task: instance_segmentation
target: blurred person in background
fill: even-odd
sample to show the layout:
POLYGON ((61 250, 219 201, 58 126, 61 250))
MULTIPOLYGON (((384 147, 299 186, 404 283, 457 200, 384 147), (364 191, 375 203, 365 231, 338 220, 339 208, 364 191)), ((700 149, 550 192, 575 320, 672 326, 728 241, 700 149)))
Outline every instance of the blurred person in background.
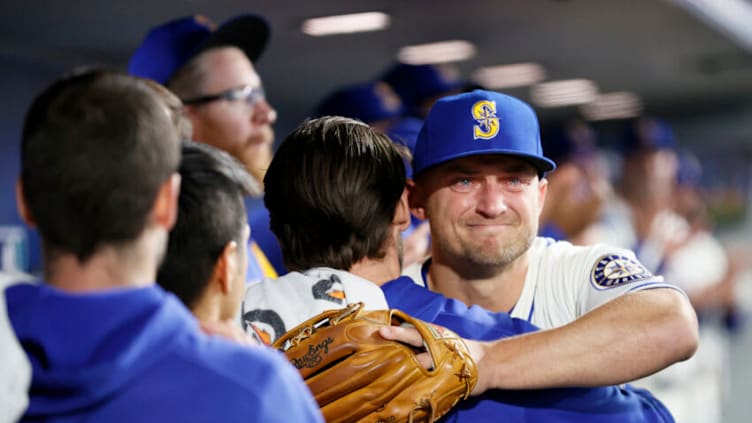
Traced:
POLYGON ((439 99, 445 96, 459 93, 465 90, 467 84, 462 78, 457 68, 448 64, 425 64, 417 65, 398 63, 392 66, 382 75, 380 79, 390 85, 396 94, 400 97, 405 109, 405 115, 421 119, 425 119, 433 104, 439 99))
POLYGON ((677 175, 677 182, 674 194, 674 211, 685 219, 688 225, 688 234, 681 244, 676 246, 668 255, 665 266, 667 272, 674 274, 686 284, 685 289, 697 311, 701 321, 722 315, 725 325, 728 321, 731 330, 737 329, 734 324, 738 320, 728 315, 737 313, 733 284, 740 264, 733 259, 727 248, 714 234, 714 223, 708 207, 708 199, 702 183, 703 168, 699 159, 692 151, 684 150, 679 152, 679 165, 677 175), (704 257, 699 263, 693 263, 699 257, 704 257), (696 267, 703 266, 701 273, 696 267))
POLYGON ((610 203, 604 214, 604 219, 588 231, 593 242, 606 242, 634 249, 638 257, 651 271, 659 273, 685 291, 697 313, 700 324, 698 352, 690 359, 635 382, 636 385, 648 388, 664 401, 679 422, 720 422, 726 381, 727 344, 719 317, 733 301, 734 268, 730 264, 726 249, 712 232, 706 204, 700 189, 701 166, 699 160, 687 152, 680 152, 673 128, 664 120, 652 117, 641 117, 628 125, 619 146, 622 162, 617 185, 618 198, 610 203))
POLYGON ((676 415, 686 422, 723 422, 723 404, 727 398, 729 382, 729 330, 735 330, 738 322, 735 288, 740 265, 729 253, 728 248, 714 235, 712 221, 701 182, 702 168, 700 161, 692 152, 677 151, 678 162, 673 210, 687 222, 687 231, 681 241, 667 247, 662 265, 664 274, 684 289, 697 312, 700 324, 700 344, 695 357, 636 383, 659 392, 676 415))
MULTIPOLYGON (((234 17, 218 26, 205 17, 199 15, 180 18, 162 24, 151 29, 130 59, 128 70, 131 74, 152 79, 166 86, 182 100, 185 112, 192 124, 192 139, 225 150, 242 162, 254 179, 254 186, 246 201, 250 221, 263 220, 266 212, 261 202, 263 191, 263 176, 271 158, 274 136, 272 125, 276 120, 276 110, 267 102, 261 79, 253 66, 265 49, 270 31, 265 19, 257 15, 247 14, 234 17)), ((257 280, 263 277, 276 277, 277 273, 261 247, 254 240, 255 233, 270 230, 262 223, 252 228, 251 241, 248 249, 249 263, 246 280, 257 280)))
POLYGON ((549 186, 546 200, 540 215, 540 235, 558 240, 566 240, 576 244, 587 244, 585 230, 598 220, 605 201, 610 197, 612 189, 609 180, 602 167, 602 161, 596 148, 596 134, 592 127, 581 121, 576 120, 546 131, 542 135, 543 148, 549 158, 557 162, 557 169, 546 176, 549 186))
POLYGON ((678 167, 678 157, 676 153, 676 139, 672 128, 666 121, 652 117, 642 117, 627 124, 617 147, 621 160, 616 179, 614 196, 609 200, 598 222, 588 229, 588 235, 593 242, 605 242, 633 250, 645 266, 653 272, 660 271, 666 249, 679 242, 686 236, 687 226, 686 221, 673 211, 673 197, 678 167))
POLYGON ((314 117, 329 116, 342 116, 356 119, 368 124, 380 132, 386 133, 395 120, 402 116, 404 109, 402 102, 390 86, 381 81, 352 84, 337 88, 326 96, 315 108, 314 117))
MULTIPOLYGON (((397 62, 392 65, 379 76, 378 80, 385 82, 396 93, 403 105, 402 117, 393 122, 387 134, 392 138, 406 144, 412 154, 414 150, 416 140, 428 112, 434 103, 442 97, 464 91, 467 86, 466 80, 462 79, 458 68, 449 64, 426 64, 416 65, 397 62)), ((408 177, 411 177, 412 171, 408 166, 408 177)))

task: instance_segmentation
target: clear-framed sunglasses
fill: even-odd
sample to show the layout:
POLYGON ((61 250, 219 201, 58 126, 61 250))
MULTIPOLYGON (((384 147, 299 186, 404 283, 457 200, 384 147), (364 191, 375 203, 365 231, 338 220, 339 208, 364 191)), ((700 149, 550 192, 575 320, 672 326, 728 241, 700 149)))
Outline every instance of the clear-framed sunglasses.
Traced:
POLYGON ((265 98, 265 92, 262 86, 256 86, 247 85, 230 89, 217 94, 200 96, 183 100, 181 101, 186 105, 198 105, 220 100, 233 101, 243 101, 252 106, 265 98))

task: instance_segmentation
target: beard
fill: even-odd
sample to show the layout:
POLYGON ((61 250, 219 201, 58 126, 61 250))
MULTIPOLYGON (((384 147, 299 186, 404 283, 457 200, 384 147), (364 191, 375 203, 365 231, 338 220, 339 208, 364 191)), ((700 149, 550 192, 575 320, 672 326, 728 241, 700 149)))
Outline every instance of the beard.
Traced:
POLYGON ((483 237, 479 237, 474 234, 465 234, 459 237, 453 246, 438 234, 433 235, 433 243, 448 257, 452 257, 455 263, 461 263, 461 267, 470 269, 506 267, 525 253, 530 247, 535 238, 538 229, 527 225, 516 226, 513 233, 499 234, 493 234, 483 237))
POLYGON ((396 235, 396 241, 397 253, 399 264, 400 269, 403 269, 404 261, 404 249, 403 240, 401 234, 396 235))
POLYGON ((528 250, 534 239, 533 235, 518 234, 518 235, 504 243, 480 241, 468 242, 463 242, 462 247, 462 256, 471 263, 482 266, 501 267, 508 265, 514 261, 528 250))
POLYGON ((260 184, 263 190, 263 179, 271 161, 273 156, 273 141, 274 133, 270 127, 264 129, 253 137, 235 156, 242 161, 250 175, 260 184))
POLYGON ((272 149, 270 145, 258 148, 253 155, 247 168, 250 174, 261 184, 263 184, 263 179, 272 159, 272 149))

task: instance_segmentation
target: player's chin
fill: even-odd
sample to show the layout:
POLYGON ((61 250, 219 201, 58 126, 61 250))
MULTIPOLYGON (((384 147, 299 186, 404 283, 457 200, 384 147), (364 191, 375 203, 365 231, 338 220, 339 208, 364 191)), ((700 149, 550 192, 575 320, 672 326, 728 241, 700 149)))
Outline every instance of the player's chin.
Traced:
POLYGON ((262 131, 255 134, 247 139, 243 146, 243 157, 247 160, 255 161, 257 157, 262 161, 271 157, 274 138, 273 132, 269 129, 268 131, 262 131))
POLYGON ((265 125, 258 128, 258 131, 252 135, 249 139, 249 144, 256 145, 268 145, 271 149, 274 139, 274 131, 271 125, 265 125))
POLYGON ((271 143, 267 144, 257 144, 246 147, 243 152, 243 162, 250 174, 260 182, 262 181, 271 161, 273 153, 271 143))

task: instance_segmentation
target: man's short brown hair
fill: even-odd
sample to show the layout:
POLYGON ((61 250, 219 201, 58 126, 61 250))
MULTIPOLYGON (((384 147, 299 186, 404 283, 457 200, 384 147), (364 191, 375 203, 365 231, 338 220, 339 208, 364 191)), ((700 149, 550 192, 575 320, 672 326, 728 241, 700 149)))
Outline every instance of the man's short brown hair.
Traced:
POLYGON ((46 260, 59 251, 75 254, 79 261, 84 262, 102 246, 126 244, 139 236, 148 224, 148 218, 159 189, 177 169, 180 156, 178 135, 164 103, 150 86, 136 77, 102 70, 89 70, 58 80, 35 99, 25 118, 21 149, 21 177, 24 199, 41 235, 46 260))
POLYGON ((279 240, 286 266, 291 270, 302 270, 322 266, 346 270, 363 258, 384 258, 384 248, 399 200, 405 187, 404 151, 386 136, 361 122, 344 117, 323 117, 306 121, 284 140, 274 157, 264 179, 266 190, 264 201, 269 211, 271 228, 279 240))

